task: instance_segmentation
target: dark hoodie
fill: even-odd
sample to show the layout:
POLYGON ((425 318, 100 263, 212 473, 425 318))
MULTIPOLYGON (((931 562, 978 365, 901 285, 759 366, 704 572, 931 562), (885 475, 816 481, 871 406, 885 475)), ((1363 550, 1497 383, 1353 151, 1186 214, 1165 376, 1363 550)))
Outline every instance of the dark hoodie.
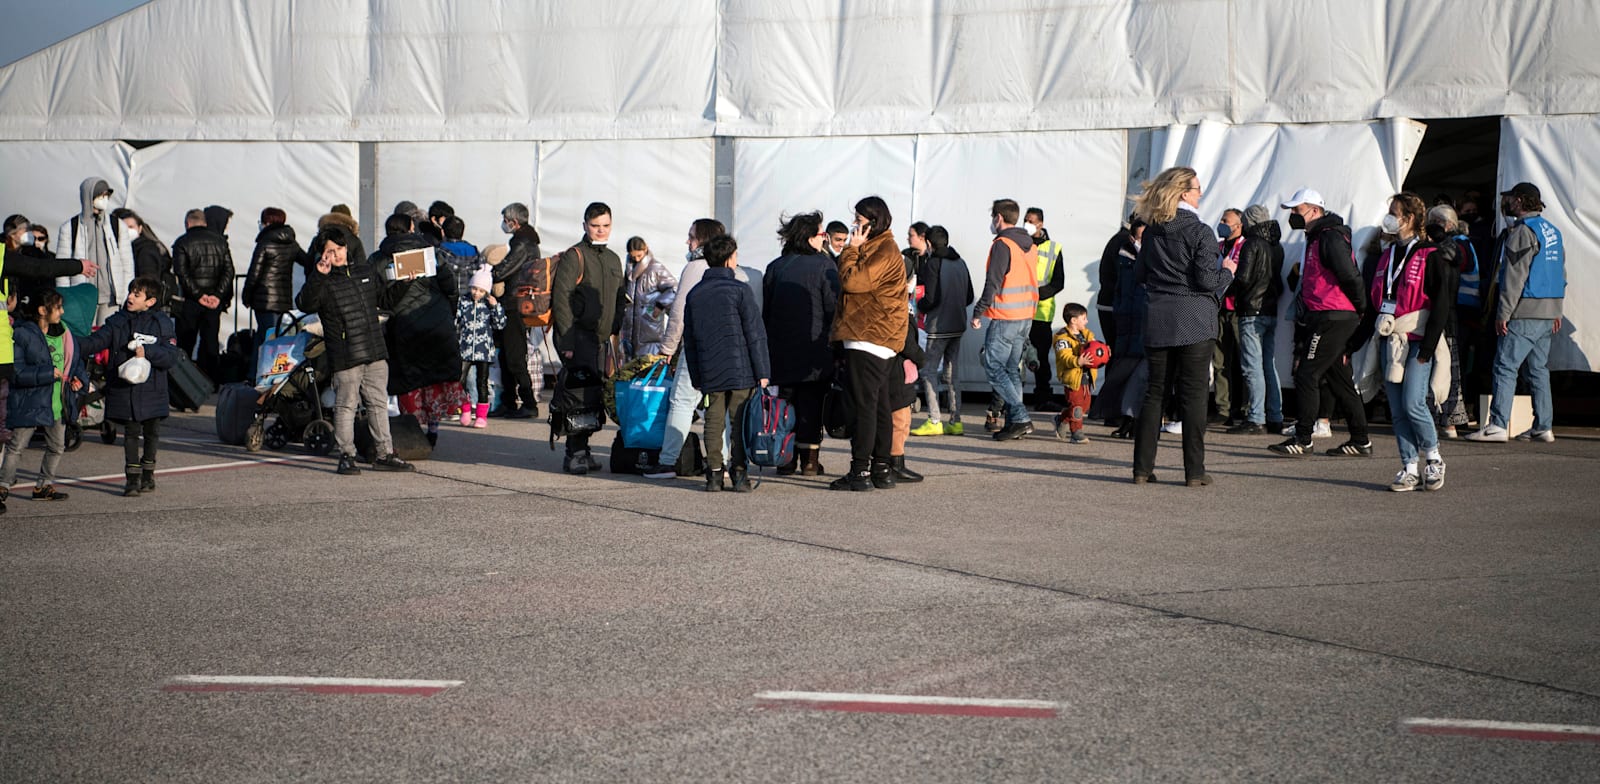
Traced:
POLYGON ((923 287, 923 295, 917 302, 918 311, 924 318, 924 328, 930 337, 949 337, 962 335, 968 328, 970 315, 968 309, 975 297, 967 264, 954 248, 947 246, 932 247, 916 277, 923 287))
POLYGON ((998 240, 998 238, 1010 239, 1024 253, 1034 246, 1033 239, 1026 229, 1014 225, 1001 231, 996 241, 992 243, 987 262, 985 285, 974 309, 974 313, 983 314, 993 303, 995 298, 1003 287, 1003 280, 1010 269, 1011 261, 1009 248, 998 240))
POLYGON ((233 214, 229 209, 216 205, 210 205, 203 210, 207 228, 219 235, 226 237, 226 230, 233 214))
POLYGON ((1277 317, 1282 290, 1284 253, 1281 243, 1281 229, 1277 221, 1269 219, 1245 228, 1243 232, 1244 245, 1240 252, 1235 277, 1227 295, 1234 298, 1236 314, 1241 317, 1277 317))

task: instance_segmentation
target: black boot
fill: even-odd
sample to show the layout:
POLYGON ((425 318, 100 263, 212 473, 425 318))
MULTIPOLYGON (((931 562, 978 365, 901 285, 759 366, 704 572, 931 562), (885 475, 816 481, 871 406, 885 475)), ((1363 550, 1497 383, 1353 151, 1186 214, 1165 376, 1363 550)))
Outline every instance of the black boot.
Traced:
POLYGON ((739 466, 731 469, 730 473, 731 489, 737 493, 750 493, 753 489, 748 474, 748 468, 743 466, 739 466))
POLYGON ((790 461, 776 469, 776 474, 780 476, 788 476, 796 473, 800 470, 802 454, 806 451, 803 446, 796 448, 790 461))
POLYGON ((852 460, 850 469, 845 475, 833 481, 829 486, 830 490, 847 491, 870 491, 874 489, 869 462, 852 460))
POLYGON ((895 485, 895 479, 889 462, 875 459, 871 462, 870 473, 870 482, 876 489, 893 489, 895 485))
POLYGON ((891 472, 895 482, 912 483, 921 482, 924 478, 922 475, 907 468, 905 464, 905 459, 904 455, 891 457, 891 472))
POLYGON ((720 492, 723 488, 724 471, 721 469, 707 469, 705 492, 720 492))
POLYGON ((142 473, 138 470, 129 470, 125 472, 126 481, 124 490, 122 495, 125 497, 137 497, 142 493, 140 492, 142 473))
POLYGON ((145 463, 141 465, 140 484, 139 490, 143 493, 155 492, 156 486, 154 477, 155 473, 154 463, 145 463))

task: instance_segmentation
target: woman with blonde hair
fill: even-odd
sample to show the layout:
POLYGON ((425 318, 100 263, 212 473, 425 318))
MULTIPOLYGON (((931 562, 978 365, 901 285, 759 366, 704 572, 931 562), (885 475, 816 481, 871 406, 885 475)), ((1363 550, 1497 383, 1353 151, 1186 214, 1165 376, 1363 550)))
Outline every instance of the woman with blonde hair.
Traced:
POLYGON ((1213 347, 1218 337, 1220 299, 1232 281, 1237 262, 1224 256, 1219 264, 1215 233, 1200 219, 1197 207, 1202 194, 1196 171, 1187 167, 1172 167, 1160 173, 1153 181, 1145 183, 1135 206, 1136 217, 1148 224, 1135 266, 1135 282, 1145 288, 1148 302, 1144 338, 1149 374, 1135 441, 1133 480, 1136 485, 1152 481, 1165 390, 1174 383, 1178 385, 1183 424, 1182 439, 1186 484, 1191 487, 1208 486, 1212 481, 1204 466, 1204 437, 1207 424, 1207 392, 1213 347))

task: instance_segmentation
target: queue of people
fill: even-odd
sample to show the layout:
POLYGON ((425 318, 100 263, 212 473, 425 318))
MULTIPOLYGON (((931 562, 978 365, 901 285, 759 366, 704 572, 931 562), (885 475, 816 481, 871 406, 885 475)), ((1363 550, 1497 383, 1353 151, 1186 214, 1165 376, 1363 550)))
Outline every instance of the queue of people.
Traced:
MULTIPOLYGON (((233 303, 234 268, 226 235, 233 213, 219 205, 187 212, 185 233, 168 250, 138 213, 110 208, 111 189, 98 177, 83 181, 77 213, 60 227, 53 256, 43 227, 17 214, 6 219, 3 268, 10 314, 0 344, 0 439, 6 443, 0 511, 33 429, 44 430, 47 451, 33 497, 58 501, 53 479, 84 382, 83 357, 102 350, 139 369, 109 381, 107 414, 127 438, 127 496, 153 491, 160 423, 169 412, 164 375, 182 356, 215 373, 220 315, 236 305, 250 309, 264 328, 296 309, 318 316, 333 366, 334 430, 339 474, 360 474, 353 433, 358 407, 381 411, 394 395, 435 441, 444 420, 482 429, 490 417, 531 418, 539 413, 544 329, 530 325, 530 278, 548 277, 547 330, 568 378, 609 376, 623 360, 660 356, 673 372, 662 447, 640 472, 650 479, 672 479, 702 409, 708 491, 752 489, 742 429, 730 423, 741 404, 771 385, 794 408, 796 449, 778 474, 825 475, 820 453, 830 395, 844 415, 851 461, 829 488, 863 492, 924 479, 906 464, 906 437, 962 436, 958 370, 964 333, 980 329, 994 440, 1015 440, 1034 432, 1023 380, 1034 371, 1034 410, 1055 413, 1056 436, 1071 444, 1088 443, 1084 419, 1097 416, 1134 444, 1133 483, 1156 483, 1155 456, 1162 432, 1181 433, 1185 485, 1209 486, 1204 441, 1209 424, 1237 435, 1285 434, 1270 450, 1285 457, 1310 457, 1330 415, 1342 412, 1349 436, 1323 455, 1371 457, 1361 360, 1382 380, 1401 462, 1392 490, 1441 489, 1446 467, 1439 443, 1465 424, 1471 369, 1491 364, 1493 403, 1471 441, 1507 442, 1510 402, 1520 372, 1533 390, 1534 424, 1520 440, 1553 441, 1547 352, 1560 327, 1566 274, 1560 230, 1544 217, 1540 190, 1525 182, 1501 194, 1501 211, 1510 223, 1490 256, 1473 239, 1476 205, 1426 204, 1413 193, 1392 196, 1377 245, 1358 263, 1350 227, 1313 188, 1282 201, 1290 231, 1305 232, 1303 257, 1285 259, 1282 227, 1265 205, 1228 209, 1213 228, 1199 218, 1203 189, 1196 171, 1176 166, 1151 180, 1100 258, 1098 315, 1106 342, 1096 340, 1085 305, 1057 302, 1066 263, 1038 208, 999 198, 989 208, 990 244, 978 290, 944 226, 912 223, 899 249, 888 204, 873 195, 857 201, 848 224, 811 211, 785 217, 777 231, 783 250, 760 277, 738 264, 738 242, 713 218, 696 219, 686 231, 686 267, 675 277, 639 236, 625 242, 626 263, 610 245, 611 209, 598 201, 584 209, 578 242, 545 259, 525 204, 508 204, 499 215, 509 242, 480 249, 464 241, 465 223, 446 202, 397 204, 376 251, 366 255, 349 209, 335 204, 303 251, 283 209, 263 209, 239 302, 233 303), (1295 331, 1293 420, 1290 425, 1272 355, 1284 295, 1295 331), (435 248, 437 274, 394 279, 395 254, 435 248), (504 383, 493 411, 488 377, 497 358, 504 383), (914 428, 911 411, 920 396, 927 417, 914 428)), ((600 468, 589 447, 593 428, 568 429, 563 470, 579 476, 600 468)), ((375 471, 415 470, 395 454, 386 416, 371 416, 375 471)))

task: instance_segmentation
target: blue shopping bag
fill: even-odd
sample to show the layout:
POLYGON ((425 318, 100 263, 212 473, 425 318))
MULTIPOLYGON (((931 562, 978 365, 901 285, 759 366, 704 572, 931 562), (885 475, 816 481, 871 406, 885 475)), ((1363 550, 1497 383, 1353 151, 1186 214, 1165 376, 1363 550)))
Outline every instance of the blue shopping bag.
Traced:
POLYGON ((275 326, 267 330, 267 338, 257 354, 257 365, 255 371, 255 383, 258 388, 274 386, 285 379, 304 360, 310 334, 300 329, 299 321, 295 319, 286 327, 275 326))
POLYGON ((645 373, 631 380, 615 382, 616 407, 625 447, 638 449, 659 449, 663 446, 674 377, 668 373, 668 361, 662 360, 654 365, 645 373))

